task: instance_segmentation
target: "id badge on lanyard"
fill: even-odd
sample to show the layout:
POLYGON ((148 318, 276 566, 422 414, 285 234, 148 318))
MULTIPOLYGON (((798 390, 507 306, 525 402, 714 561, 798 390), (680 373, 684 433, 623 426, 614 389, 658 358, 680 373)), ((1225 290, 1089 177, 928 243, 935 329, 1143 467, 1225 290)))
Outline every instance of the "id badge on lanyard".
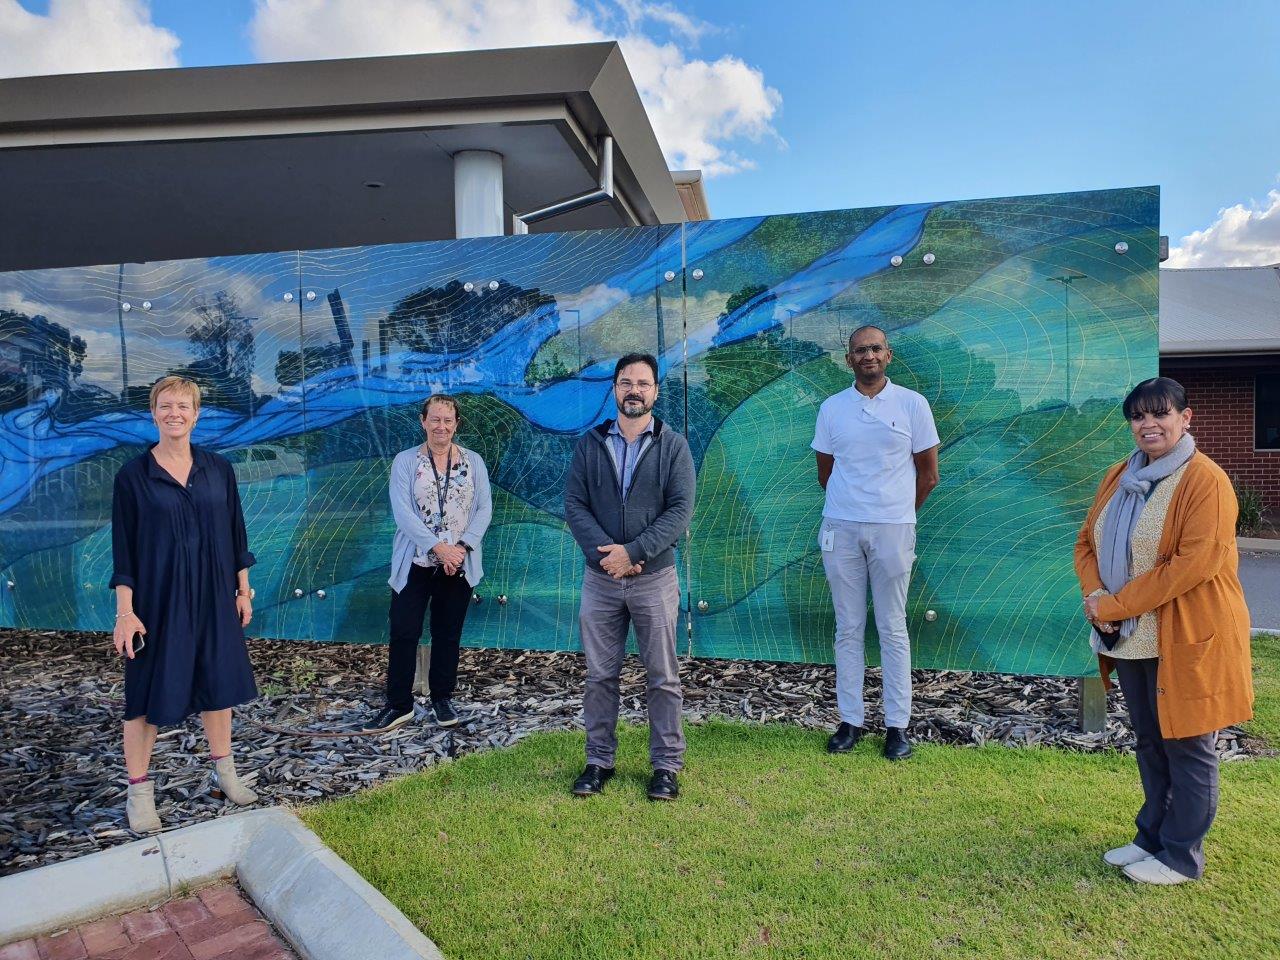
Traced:
MULTIPOLYGON (((452 460, 452 444, 447 455, 443 486, 441 484, 441 478, 436 467, 433 452, 429 457, 434 479, 438 505, 438 511, 441 527, 445 527, 445 520, 444 513, 451 476, 452 460)), ((451 534, 445 529, 438 538, 447 545, 452 543, 451 534)))

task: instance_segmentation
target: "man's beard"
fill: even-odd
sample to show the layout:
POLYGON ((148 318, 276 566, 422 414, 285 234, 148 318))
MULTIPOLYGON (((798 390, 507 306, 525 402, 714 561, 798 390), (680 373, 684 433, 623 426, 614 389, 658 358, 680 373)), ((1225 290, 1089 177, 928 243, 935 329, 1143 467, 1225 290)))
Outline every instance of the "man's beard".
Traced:
POLYGON ((650 413, 652 409, 652 405, 646 406, 643 398, 632 396, 625 398, 619 408, 620 415, 624 416, 630 419, 638 419, 650 413), (627 410, 627 406, 633 404, 638 404, 640 409, 636 411, 633 406, 633 410, 627 410))

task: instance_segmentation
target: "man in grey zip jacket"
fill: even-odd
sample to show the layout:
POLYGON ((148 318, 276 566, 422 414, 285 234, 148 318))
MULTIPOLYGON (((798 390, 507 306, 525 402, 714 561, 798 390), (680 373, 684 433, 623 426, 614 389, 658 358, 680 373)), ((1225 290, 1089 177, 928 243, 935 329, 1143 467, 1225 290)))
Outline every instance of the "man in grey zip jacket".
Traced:
POLYGON ((654 800, 674 800, 678 794, 676 773, 682 768, 685 745, 681 722, 682 695, 675 646, 680 591, 674 563, 674 544, 689 527, 694 505, 695 470, 686 439, 651 414, 658 395, 658 365, 652 354, 627 354, 615 366, 614 390, 619 416, 590 429, 577 443, 565 490, 565 518, 586 559, 579 622, 587 670, 583 707, 586 732, 586 768, 573 785, 573 793, 582 797, 598 793, 614 772, 620 673, 629 626, 634 626, 639 653, 646 669, 652 774, 647 795, 654 800))

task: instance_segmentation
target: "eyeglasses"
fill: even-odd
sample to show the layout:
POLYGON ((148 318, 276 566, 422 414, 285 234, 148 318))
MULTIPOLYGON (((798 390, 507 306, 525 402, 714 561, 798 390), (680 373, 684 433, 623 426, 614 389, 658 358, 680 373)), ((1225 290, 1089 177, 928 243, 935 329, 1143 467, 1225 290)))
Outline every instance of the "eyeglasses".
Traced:
POLYGON ((616 387, 625 391, 636 390, 643 392, 647 392, 654 388, 655 384, 648 381, 640 381, 634 382, 628 379, 616 380, 616 387))
POLYGON ((884 353, 887 348, 881 344, 871 344, 869 345, 861 345, 855 348, 851 351, 851 355, 858 357, 864 357, 869 354, 878 356, 884 353))

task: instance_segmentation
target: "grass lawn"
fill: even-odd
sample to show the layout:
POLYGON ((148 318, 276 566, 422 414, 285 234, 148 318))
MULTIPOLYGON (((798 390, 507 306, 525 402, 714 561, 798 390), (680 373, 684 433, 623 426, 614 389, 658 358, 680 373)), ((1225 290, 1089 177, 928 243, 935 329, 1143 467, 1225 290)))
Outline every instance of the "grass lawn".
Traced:
MULTIPOLYGON (((477 754, 350 798, 302 810, 308 825, 422 928, 451 960, 467 958, 940 957, 1027 958, 1259 958, 1280 956, 1280 759, 1224 765, 1219 817, 1207 843, 1209 868, 1204 881, 1175 888, 1140 888, 1100 862, 1104 849, 1129 841, 1140 792, 1133 758, 1048 750, 919 746, 912 760, 891 766, 879 756, 877 739, 842 757, 825 755, 823 735, 788 727, 713 723, 689 729, 689 763, 676 804, 653 804, 643 796, 647 768, 644 730, 623 731, 618 775, 599 798, 576 800, 566 790, 582 764, 582 735, 539 735, 508 751, 477 754)), ((1280 735, 1280 637, 1257 638, 1259 734, 1280 735)))

